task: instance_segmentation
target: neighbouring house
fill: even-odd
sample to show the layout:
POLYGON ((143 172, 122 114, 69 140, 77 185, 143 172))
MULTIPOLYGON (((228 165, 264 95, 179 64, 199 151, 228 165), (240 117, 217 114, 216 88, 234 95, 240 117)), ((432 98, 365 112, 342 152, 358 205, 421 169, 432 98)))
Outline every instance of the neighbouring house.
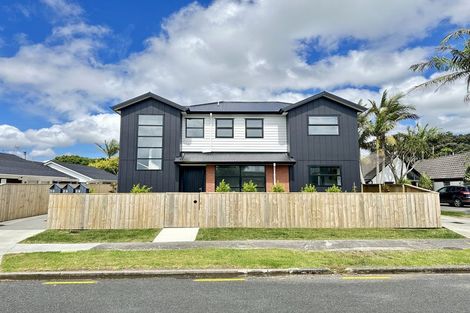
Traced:
POLYGON ((379 174, 377 178, 376 163, 377 157, 374 153, 367 156, 361 158, 361 168, 365 184, 393 184, 397 183, 397 182, 393 173, 393 166, 397 172, 400 173, 400 171, 405 174, 407 170, 407 166, 403 163, 401 159, 395 158, 392 163, 390 159, 383 156, 379 156, 379 174))
POLYGON ((43 164, 50 168, 63 173, 69 176, 74 178, 78 182, 90 184, 104 184, 117 183, 117 176, 104 170, 89 166, 77 164, 66 163, 52 160, 46 162, 43 164))
POLYGON ((212 192, 222 180, 230 184, 232 190, 239 191, 244 183, 251 180, 258 185, 258 191, 270 191, 275 182, 282 184, 286 191, 300 191, 301 187, 310 183, 322 190, 334 184, 347 191, 360 184, 360 176, 357 114, 366 110, 362 106, 327 92, 322 92, 295 103, 264 101, 224 101, 185 106, 173 102, 152 93, 147 93, 114 106, 114 110, 121 115, 119 176, 118 192, 129 192, 133 185, 142 184, 152 187, 153 192, 212 192))
POLYGON ((470 152, 422 160, 416 162, 414 169, 417 175, 425 173, 430 177, 434 185, 434 191, 444 186, 453 185, 464 185, 464 180, 465 172, 470 162, 470 152))
POLYGON ((27 160, 12 154, 0 153, 0 184, 13 183, 20 183, 37 184, 42 183, 47 184, 57 182, 77 182, 75 178, 64 173, 45 166, 42 162, 38 162, 27 160))

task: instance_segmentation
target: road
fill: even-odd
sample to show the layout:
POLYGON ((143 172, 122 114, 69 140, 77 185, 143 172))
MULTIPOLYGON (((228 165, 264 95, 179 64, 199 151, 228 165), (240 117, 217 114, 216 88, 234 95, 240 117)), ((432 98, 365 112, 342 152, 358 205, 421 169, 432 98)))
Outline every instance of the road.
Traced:
POLYGON ((98 312, 102 313, 109 312, 362 312, 469 312, 470 304, 470 275, 457 275, 400 275, 371 278, 362 276, 357 277, 327 276, 306 276, 267 278, 248 278, 242 281, 196 281, 189 279, 132 279, 67 282, 67 284, 46 283, 38 281, 5 281, 0 283, 1 312, 98 312))

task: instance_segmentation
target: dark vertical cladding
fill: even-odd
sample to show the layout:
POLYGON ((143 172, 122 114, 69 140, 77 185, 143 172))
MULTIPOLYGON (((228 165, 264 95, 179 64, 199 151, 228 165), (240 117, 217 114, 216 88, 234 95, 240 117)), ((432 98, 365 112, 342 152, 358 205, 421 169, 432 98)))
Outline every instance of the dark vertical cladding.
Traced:
POLYGON ((134 184, 143 184, 152 187, 152 192, 174 192, 178 191, 179 185, 179 169, 174 160, 180 154, 181 134, 181 111, 155 99, 150 98, 121 109, 120 152, 120 156, 118 181, 118 192, 129 192, 134 184), (162 170, 136 170, 138 118, 139 114, 161 114, 164 116, 163 137, 163 149, 162 170))
MULTIPOLYGON (((296 164, 290 169, 290 181, 291 191, 300 191, 301 187, 309 183, 309 166, 339 166, 341 170, 343 190, 351 190, 354 184, 358 187, 360 186, 360 169, 359 165, 360 153, 358 141, 357 111, 353 109, 326 98, 319 98, 289 111, 287 116, 288 122, 288 131, 290 150, 290 155, 296 159, 296 164), (339 120, 339 135, 326 135, 308 136, 308 115, 331 115, 338 116, 339 120)), ((317 188, 322 191, 325 188, 317 188)))

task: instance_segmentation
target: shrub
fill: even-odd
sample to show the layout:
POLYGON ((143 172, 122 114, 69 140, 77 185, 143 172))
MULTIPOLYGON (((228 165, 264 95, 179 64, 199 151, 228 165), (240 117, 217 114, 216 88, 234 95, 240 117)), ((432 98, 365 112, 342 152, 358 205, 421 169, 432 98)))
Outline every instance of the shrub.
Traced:
POLYGON ((301 192, 317 192, 315 185, 311 184, 306 184, 305 186, 301 188, 301 192))
POLYGON ((251 180, 248 182, 244 182, 242 187, 242 191, 245 192, 257 192, 257 185, 251 180))
POLYGON ((399 184, 411 184, 411 182, 407 177, 403 177, 401 178, 396 182, 399 184))
POLYGON ((470 183, 470 165, 467 166, 469 167, 467 167, 464 179, 465 184, 466 183, 470 183))
POLYGON ((118 157, 113 157, 109 159, 107 159, 97 160, 88 164, 88 166, 98 168, 104 170, 108 172, 116 175, 118 173, 119 159, 118 157))
POLYGON ((285 192, 284 186, 282 184, 278 183, 277 183, 273 185, 272 188, 272 192, 285 192))
POLYGON ((231 188, 229 184, 225 182, 225 180, 223 179, 216 188, 216 192, 230 192, 231 190, 231 188))
POLYGON ((423 173, 420 177, 418 184, 419 187, 424 188, 430 190, 434 189, 433 188, 433 183, 429 176, 425 173, 423 173))
POLYGON ((391 192, 390 186, 386 184, 382 184, 381 187, 382 192, 391 192))
POLYGON ((335 185, 334 185, 330 187, 325 190, 327 192, 331 193, 335 193, 342 192, 341 188, 335 185))
POLYGON ((133 193, 147 193, 151 192, 152 187, 149 187, 145 185, 136 184, 138 185, 133 185, 133 186, 130 192, 133 193))

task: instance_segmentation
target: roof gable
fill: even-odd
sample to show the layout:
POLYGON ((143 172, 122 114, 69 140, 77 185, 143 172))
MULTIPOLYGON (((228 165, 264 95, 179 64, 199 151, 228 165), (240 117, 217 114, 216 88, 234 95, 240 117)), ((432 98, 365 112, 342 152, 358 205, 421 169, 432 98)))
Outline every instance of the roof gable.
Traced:
POLYGON ((70 170, 77 173, 87 177, 93 180, 112 181, 117 180, 117 176, 101 169, 96 168, 89 166, 77 164, 66 163, 52 160, 47 162, 46 161, 46 165, 53 163, 57 164, 70 170))
POLYGON ((359 112, 363 112, 366 111, 366 108, 355 103, 325 91, 324 91, 309 97, 296 103, 290 105, 284 108, 283 111, 287 112, 291 110, 318 99, 322 98, 326 98, 335 102, 339 104, 343 105, 359 112))
POLYGON ((364 112, 366 108, 350 101, 325 91, 324 91, 295 103, 291 103, 278 101, 222 101, 198 104, 190 106, 183 106, 150 92, 141 95, 118 104, 111 108, 118 113, 123 109, 148 99, 153 99, 168 105, 181 111, 192 113, 278 113, 286 112, 311 102, 320 98, 326 98, 340 104, 350 108, 359 112, 364 112))
POLYGON ((150 92, 143 94, 134 98, 127 100, 116 105, 112 107, 113 110, 119 113, 121 110, 125 108, 138 103, 145 100, 149 99, 153 99, 168 105, 181 111, 186 111, 188 107, 182 106, 180 105, 167 99, 150 92))

